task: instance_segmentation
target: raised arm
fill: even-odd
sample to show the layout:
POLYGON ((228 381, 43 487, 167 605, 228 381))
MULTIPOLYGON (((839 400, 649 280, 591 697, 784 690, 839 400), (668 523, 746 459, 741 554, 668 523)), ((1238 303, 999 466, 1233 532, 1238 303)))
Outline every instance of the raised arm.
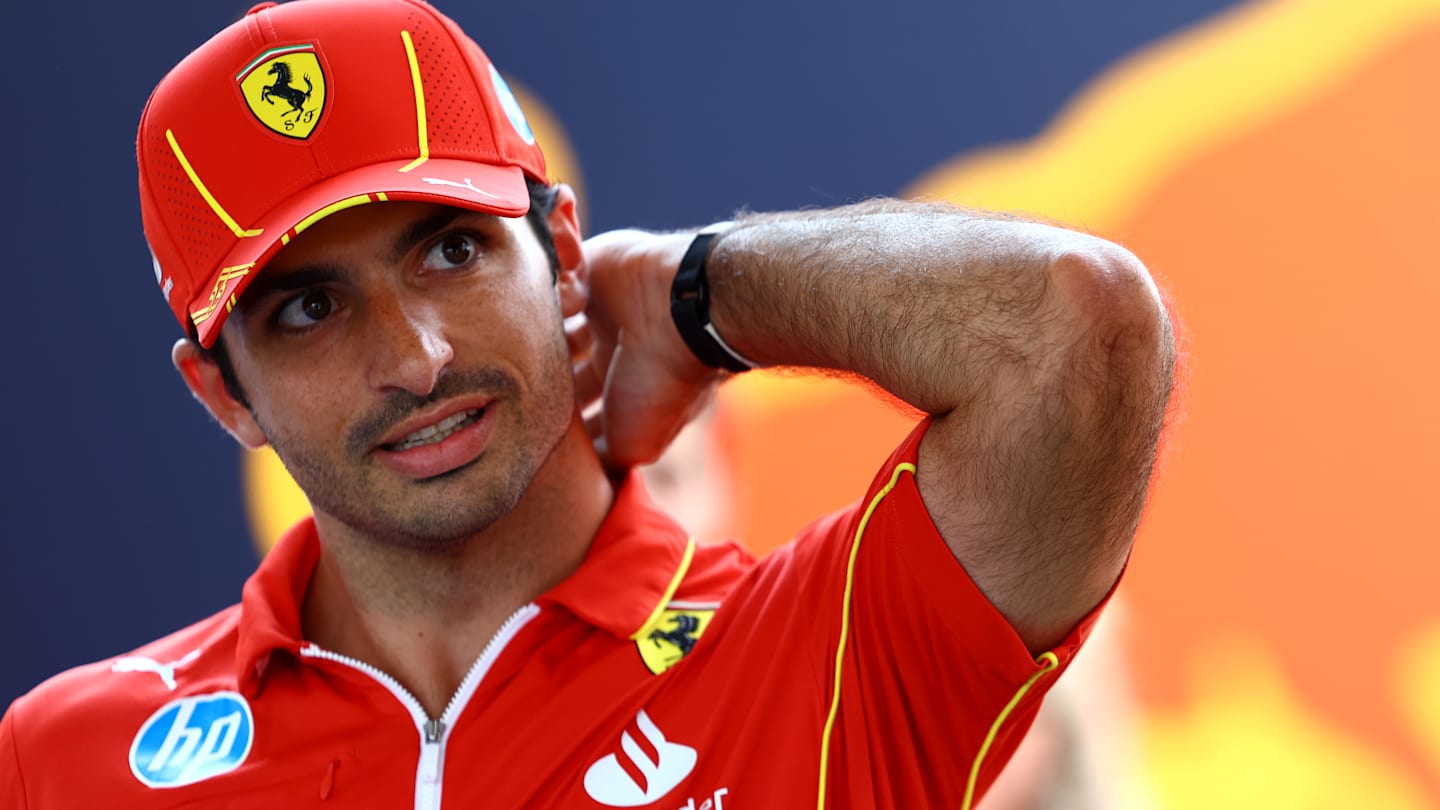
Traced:
MULTIPOLYGON (((1106 594, 1125 562, 1146 494, 1174 370, 1170 325, 1152 280, 1131 253, 1098 238, 1044 225, 937 205, 889 200, 826 211, 748 217, 717 241, 707 263, 713 324, 732 347, 760 364, 816 367, 858 373, 936 419, 921 445, 916 479, 930 514, 952 551, 982 591, 1036 653, 1053 645, 1106 594)), ((588 246, 599 325, 620 328, 606 405, 610 445, 652 448, 628 437, 646 432, 614 414, 610 403, 648 399, 653 409, 680 398, 678 393, 656 395, 656 378, 669 375, 673 390, 702 387, 714 376, 691 357, 668 320, 668 285, 690 236, 623 233, 599 237, 588 246)))

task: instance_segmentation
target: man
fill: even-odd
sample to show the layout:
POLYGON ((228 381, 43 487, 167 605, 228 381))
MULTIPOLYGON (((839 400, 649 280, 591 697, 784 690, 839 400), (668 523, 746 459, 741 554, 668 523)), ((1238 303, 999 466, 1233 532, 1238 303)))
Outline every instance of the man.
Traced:
POLYGON ((258 7, 185 59, 159 85, 143 116, 137 145, 145 226, 162 291, 187 332, 172 356, 190 391, 243 446, 272 445, 315 507, 267 556, 236 606, 131 654, 61 674, 14 703, 0 725, 0 798, 13 807, 303 806, 424 807, 969 807, 983 794, 1080 643, 1123 568, 1145 495, 1172 375, 1169 325, 1153 284, 1133 256, 1101 240, 1052 227, 930 205, 879 201, 832 211, 756 216, 690 234, 608 233, 582 244, 571 190, 546 184, 544 162, 518 106, 487 58, 453 23, 417 0, 304 0, 258 7), (757 564, 734 546, 699 546, 651 506, 629 466, 655 458, 721 379, 753 365, 805 366, 864 376, 927 415, 852 508, 814 522, 788 547, 757 564))

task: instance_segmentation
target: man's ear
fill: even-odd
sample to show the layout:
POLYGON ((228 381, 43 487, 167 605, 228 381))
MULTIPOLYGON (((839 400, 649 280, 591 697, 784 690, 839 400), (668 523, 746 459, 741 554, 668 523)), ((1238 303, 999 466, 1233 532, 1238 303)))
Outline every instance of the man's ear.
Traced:
POLYGON ((562 183, 557 185, 554 204, 547 218, 560 266, 557 280, 563 316, 569 317, 583 311, 588 295, 585 259, 583 249, 583 242, 578 221, 577 199, 572 187, 562 183))
POLYGON ((249 408, 232 397, 225 387, 223 377, 215 362, 202 353, 200 347, 192 340, 183 337, 172 346, 172 361, 192 394, 236 441, 248 449, 256 449, 265 446, 268 442, 249 408))

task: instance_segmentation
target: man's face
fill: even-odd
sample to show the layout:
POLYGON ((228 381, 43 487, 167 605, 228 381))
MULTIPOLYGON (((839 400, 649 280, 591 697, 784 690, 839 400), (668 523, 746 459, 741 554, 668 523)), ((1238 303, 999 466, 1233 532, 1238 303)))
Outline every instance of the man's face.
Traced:
POLYGON ((255 421, 317 511, 379 541, 428 550, 444 550, 491 525, 514 507, 575 416, 570 360, 562 325, 562 309, 550 266, 529 224, 523 219, 506 219, 432 204, 393 202, 363 205, 331 215, 300 235, 267 264, 224 327, 224 338, 255 421))

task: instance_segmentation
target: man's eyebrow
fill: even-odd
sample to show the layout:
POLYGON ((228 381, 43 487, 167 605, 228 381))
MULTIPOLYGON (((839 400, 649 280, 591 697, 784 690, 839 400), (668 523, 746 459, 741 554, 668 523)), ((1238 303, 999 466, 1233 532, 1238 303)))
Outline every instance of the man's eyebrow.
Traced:
POLYGON ((457 207, 445 207, 435 213, 415 221, 405 228, 392 245, 391 262, 398 262, 418 244, 429 238, 463 216, 489 216, 457 207))
MULTIPOLYGON (((330 262, 304 266, 279 274, 260 273, 249 286, 241 299, 240 305, 254 304, 271 295, 294 292, 332 282, 346 275, 343 268, 330 262)), ((397 263, 416 245, 422 242, 463 216, 473 216, 490 218, 494 216, 455 207, 445 207, 435 213, 417 220, 405 228, 392 245, 390 260, 397 263)))
POLYGON ((305 266, 279 274, 260 273, 240 298, 240 306, 257 303, 272 295, 293 292, 329 283, 342 276, 343 271, 331 263, 305 266))

